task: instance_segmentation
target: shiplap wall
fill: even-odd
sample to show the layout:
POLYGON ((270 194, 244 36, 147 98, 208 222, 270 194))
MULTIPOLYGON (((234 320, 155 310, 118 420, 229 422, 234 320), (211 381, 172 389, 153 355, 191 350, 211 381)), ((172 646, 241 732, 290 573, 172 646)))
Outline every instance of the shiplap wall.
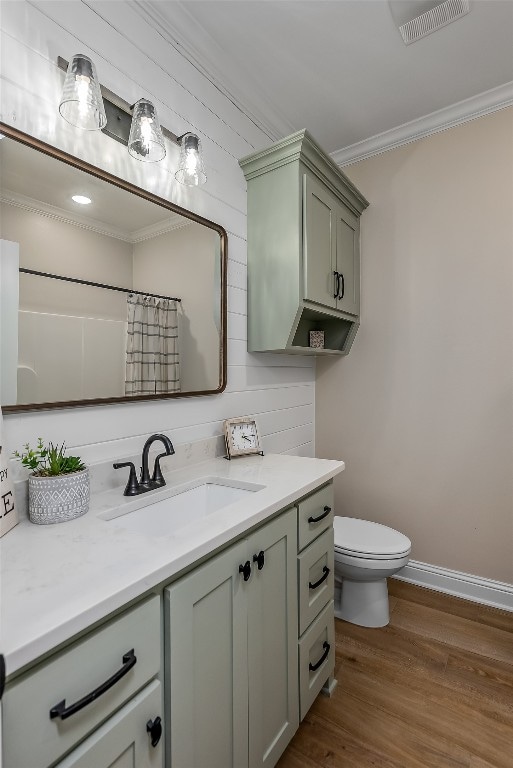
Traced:
POLYGON ((159 430, 168 433, 177 444, 221 434, 223 418, 246 414, 256 414, 265 451, 313 455, 315 363, 311 358, 296 356, 250 355, 246 348, 246 186, 236 158, 271 144, 271 140, 150 25, 138 7, 125 2, 83 2, 76 0, 29 2, 8 0, 1 3, 1 117, 5 122, 221 224, 229 236, 228 303, 228 387, 222 395, 143 403, 10 415, 4 417, 5 442, 11 450, 40 436, 55 441, 65 441, 70 448, 80 448, 85 460, 108 459, 138 451, 147 436, 159 430), (131 104, 143 95, 155 102, 162 123, 178 135, 192 129, 202 138, 207 164, 208 181, 204 188, 189 190, 177 184, 173 178, 179 150, 170 144, 165 162, 151 167, 130 158, 125 148, 102 134, 78 132, 60 118, 57 108, 64 75, 56 65, 58 54, 67 59, 79 52, 90 55, 96 63, 99 80, 131 104))

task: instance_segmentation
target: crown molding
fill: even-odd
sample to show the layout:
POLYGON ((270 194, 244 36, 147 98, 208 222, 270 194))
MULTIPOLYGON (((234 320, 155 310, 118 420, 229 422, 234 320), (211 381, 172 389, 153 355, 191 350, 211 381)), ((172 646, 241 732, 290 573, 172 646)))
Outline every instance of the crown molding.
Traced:
POLYGON ((170 232, 179 229, 189 226, 193 222, 177 214, 171 214, 166 220, 165 222, 161 222, 141 228, 132 232, 130 238, 130 242, 135 244, 136 243, 142 242, 170 232))
POLYGON ((513 105, 513 81, 480 94, 407 123, 331 153, 331 157, 338 166, 343 167, 434 134, 513 105))
POLYGON ((99 234, 112 237, 127 242, 131 242, 130 238, 127 234, 116 228, 107 226, 103 223, 91 218, 83 216, 79 214, 72 214, 68 211, 7 189, 5 188, 0 196, 0 202, 14 206, 35 214, 43 216, 63 223, 81 228, 99 234))
POLYGON ((132 7, 139 15, 187 60, 221 93, 267 136, 274 142, 297 130, 277 109, 262 96, 252 93, 251 105, 233 80, 226 73, 233 69, 233 62, 188 11, 184 3, 177 1, 173 3, 173 21, 171 26, 169 20, 162 14, 157 3, 146 0, 133 0, 132 7), (207 55, 206 51, 215 49, 214 55, 207 55))
POLYGON ((72 214, 68 211, 10 190, 4 189, 0 197, 1 202, 56 221, 81 228, 102 235, 112 237, 127 243, 133 244, 145 241, 166 233, 188 226, 191 222, 178 214, 170 214, 165 221, 150 225, 131 232, 124 232, 114 227, 110 227, 94 219, 78 214, 72 214))

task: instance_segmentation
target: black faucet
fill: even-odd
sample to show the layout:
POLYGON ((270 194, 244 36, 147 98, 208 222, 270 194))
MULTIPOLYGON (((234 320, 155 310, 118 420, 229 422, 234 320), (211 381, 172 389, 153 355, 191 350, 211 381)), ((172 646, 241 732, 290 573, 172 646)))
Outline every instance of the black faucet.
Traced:
POLYGON ((134 464, 131 462, 113 463, 113 468, 118 469, 124 467, 130 467, 130 472, 128 481, 123 495, 128 496, 138 495, 163 486, 166 484, 161 470, 160 463, 161 458, 175 453, 173 445, 170 439, 165 434, 154 434, 147 439, 143 448, 141 474, 140 479, 138 481, 134 464), (165 447, 165 451, 157 455, 154 465, 152 477, 150 478, 148 463, 148 459, 150 447, 156 441, 161 441, 165 447))

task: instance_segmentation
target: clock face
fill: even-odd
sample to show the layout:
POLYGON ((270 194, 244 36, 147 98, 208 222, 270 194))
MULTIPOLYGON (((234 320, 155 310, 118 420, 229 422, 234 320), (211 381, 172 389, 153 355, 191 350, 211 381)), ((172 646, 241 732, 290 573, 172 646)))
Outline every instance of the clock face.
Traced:
POLYGON ((261 454, 261 450, 259 440, 256 423, 254 419, 249 417, 239 417, 228 419, 224 422, 224 428, 227 451, 229 457, 242 456, 252 454, 261 454))
POLYGON ((258 448, 258 440, 256 430, 256 426, 254 422, 232 424, 230 428, 233 447, 238 451, 254 450, 258 448))

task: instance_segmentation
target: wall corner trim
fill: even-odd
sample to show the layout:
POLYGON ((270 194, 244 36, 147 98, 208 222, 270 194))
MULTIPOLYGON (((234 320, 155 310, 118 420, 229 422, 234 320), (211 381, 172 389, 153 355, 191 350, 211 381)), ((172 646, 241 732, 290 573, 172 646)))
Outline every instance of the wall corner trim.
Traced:
POLYGON ((513 584, 501 582, 413 560, 408 563, 394 578, 468 600, 504 610, 513 612, 513 584))
POLYGON ((338 166, 343 167, 410 143, 513 105, 513 81, 512 81, 477 95, 444 108, 437 111, 331 153, 331 157, 338 166))

